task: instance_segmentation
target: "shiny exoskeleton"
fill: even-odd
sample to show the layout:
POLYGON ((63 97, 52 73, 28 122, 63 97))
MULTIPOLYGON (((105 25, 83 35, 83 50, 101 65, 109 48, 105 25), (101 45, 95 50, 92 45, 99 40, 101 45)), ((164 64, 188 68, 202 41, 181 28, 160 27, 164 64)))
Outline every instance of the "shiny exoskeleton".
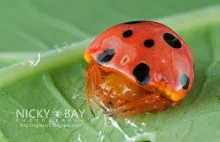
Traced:
POLYGON ((170 28, 160 23, 149 21, 132 21, 113 26, 102 33, 90 44, 84 54, 85 60, 89 63, 85 73, 87 85, 87 102, 92 113, 90 98, 100 107, 108 113, 117 117, 123 117, 138 114, 142 112, 148 112, 154 110, 164 110, 169 106, 175 107, 180 105, 181 101, 187 94, 191 90, 194 77, 193 62, 191 51, 185 41, 170 28))

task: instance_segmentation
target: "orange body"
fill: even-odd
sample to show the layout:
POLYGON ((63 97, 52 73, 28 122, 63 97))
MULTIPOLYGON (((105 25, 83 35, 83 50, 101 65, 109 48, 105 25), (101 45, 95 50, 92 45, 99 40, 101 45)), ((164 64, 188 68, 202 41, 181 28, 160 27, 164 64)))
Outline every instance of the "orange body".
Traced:
POLYGON ((105 31, 94 40, 87 49, 84 54, 85 59, 89 64, 86 69, 87 89, 87 100, 91 111, 90 98, 100 107, 107 111, 111 115, 118 117, 133 115, 143 112, 154 110, 165 110, 169 106, 174 107, 180 105, 181 100, 184 98, 191 89, 194 77, 193 64, 192 56, 189 48, 183 39, 165 25, 159 23, 147 21, 134 21, 117 25, 110 28, 105 31), (95 93, 97 97, 92 94, 95 93))

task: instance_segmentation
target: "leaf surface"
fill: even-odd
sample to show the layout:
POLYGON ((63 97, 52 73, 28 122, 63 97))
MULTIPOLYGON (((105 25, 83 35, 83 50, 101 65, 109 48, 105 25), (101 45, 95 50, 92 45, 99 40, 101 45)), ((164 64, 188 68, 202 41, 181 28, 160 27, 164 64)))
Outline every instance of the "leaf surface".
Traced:
MULTIPOLYGON (((49 8, 53 2, 51 1, 25 1, 23 4, 14 2, 13 6, 18 5, 17 10, 10 10, 6 8, 8 3, 3 3, 0 13, 10 11, 7 15, 11 16, 16 13, 22 17, 12 19, 8 18, 1 24, 0 29, 10 23, 12 28, 7 31, 0 45, 0 63, 1 67, 0 72, 0 141, 22 142, 37 141, 53 142, 68 141, 136 141, 150 141, 154 142, 167 141, 219 141, 220 129, 220 42, 220 19, 218 18, 220 14, 220 6, 218 5, 192 11, 195 8, 201 7, 204 2, 189 5, 185 2, 181 2, 189 7, 185 8, 181 7, 169 11, 169 3, 163 3, 166 5, 157 11, 151 10, 147 12, 141 12, 151 7, 144 1, 137 1, 135 8, 141 10, 134 12, 127 9, 131 9, 134 3, 129 0, 125 7, 122 2, 106 1, 99 1, 104 6, 102 7, 93 4, 91 7, 87 7, 91 2, 78 2, 56 3, 53 8, 49 8), (147 114, 143 114, 130 118, 114 120, 106 116, 94 105, 95 113, 97 117, 93 118, 90 113, 85 98, 85 88, 84 71, 86 64, 83 58, 83 52, 96 35, 111 24, 138 19, 154 19, 162 16, 167 16, 166 18, 160 18, 155 20, 168 25, 179 33, 187 42, 191 48, 195 62, 195 79, 192 91, 188 95, 181 106, 177 108, 155 113, 147 114), (44 116, 37 118, 30 118, 30 116, 37 116, 36 110, 50 111, 44 123, 43 119, 46 117, 46 113, 40 113, 44 116), (23 118, 17 113, 24 110, 33 111, 23 118), (70 12, 70 8, 74 9, 72 14, 75 19, 72 19, 67 16, 62 16, 70 12), (80 13, 80 7, 88 8, 87 13, 83 12, 80 13), (9 42, 9 35, 15 36, 10 38, 16 40, 13 42, 9 42), (182 12, 182 14, 170 15, 176 13, 172 11, 182 12), (30 23, 26 23, 25 18, 29 18, 30 23), (58 12, 64 7, 67 9, 62 12, 58 12), (60 110, 60 116, 54 114, 60 110), (47 124, 57 127, 46 127, 47 124), (99 13, 102 9, 105 13, 99 13), (100 17, 105 18, 100 21, 100 17), (96 26, 98 22, 100 26, 96 26)), ((209 1, 210 5, 218 2, 209 1)), ((157 7, 156 3, 152 3, 153 7, 157 7)), ((179 5, 175 1, 172 5, 179 5)))

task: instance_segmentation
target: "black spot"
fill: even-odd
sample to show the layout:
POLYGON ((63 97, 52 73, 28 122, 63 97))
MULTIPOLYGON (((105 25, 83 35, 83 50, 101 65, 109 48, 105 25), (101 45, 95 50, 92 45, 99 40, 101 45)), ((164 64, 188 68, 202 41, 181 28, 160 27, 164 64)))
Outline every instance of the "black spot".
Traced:
POLYGON ((173 48, 181 48, 181 43, 176 37, 169 33, 164 33, 163 37, 167 44, 168 44, 173 48))
POLYGON ((142 23, 146 21, 138 20, 140 21, 131 21, 123 23, 124 24, 133 24, 142 23))
POLYGON ((149 48, 154 46, 154 40, 150 39, 148 39, 144 41, 144 43, 145 47, 149 48))
POLYGON ((106 63, 110 61, 111 61, 111 60, 115 53, 115 49, 109 49, 105 50, 102 54, 101 52, 97 57, 97 60, 98 64, 103 65, 101 64, 106 63))
POLYGON ((187 76, 185 73, 181 75, 180 82, 182 86, 182 88, 186 90, 187 89, 188 89, 190 81, 188 76, 187 76))
POLYGON ((148 65, 144 63, 139 63, 133 70, 133 74, 136 79, 136 80, 139 84, 144 85, 148 83, 150 79, 149 73, 150 71, 150 69, 148 65))
POLYGON ((128 38, 128 37, 132 36, 133 32, 132 30, 127 30, 123 32, 123 36, 124 38, 128 38))

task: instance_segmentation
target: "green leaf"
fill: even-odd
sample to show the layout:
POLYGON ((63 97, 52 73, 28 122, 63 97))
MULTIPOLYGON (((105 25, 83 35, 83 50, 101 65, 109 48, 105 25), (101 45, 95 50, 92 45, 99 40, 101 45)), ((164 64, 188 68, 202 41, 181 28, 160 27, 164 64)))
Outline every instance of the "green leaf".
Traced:
MULTIPOLYGON (((146 141, 158 142, 163 141, 214 141, 219 141, 220 129, 220 92, 219 88, 220 72, 220 19, 218 18, 220 14, 220 7, 219 5, 193 11, 186 12, 165 18, 155 20, 168 25, 177 31, 187 42, 190 46, 195 60, 195 79, 192 91, 188 95, 181 106, 177 108, 149 114, 142 114, 132 117, 114 120, 104 115, 101 110, 94 105, 95 113, 97 117, 93 118, 90 113, 85 98, 85 86, 84 71, 86 64, 83 58, 83 52, 92 40, 91 36, 96 34, 114 22, 128 21, 129 20, 146 18, 146 13, 141 12, 152 6, 147 5, 146 1, 137 1, 135 8, 141 10, 136 12, 129 10, 134 6, 134 1, 127 1, 126 7, 123 6, 125 2, 103 1, 99 2, 104 5, 101 9, 98 5, 90 6, 91 1, 74 3, 70 2, 64 4, 57 2, 52 9, 47 7, 53 5, 53 1, 38 1, 34 2, 26 1, 23 3, 14 2, 13 6, 19 5, 14 9, 8 9, 4 7, 9 7, 6 2, 1 5, 1 14, 10 11, 7 16, 12 16, 16 11, 20 19, 12 19, 4 21, 1 27, 10 23, 11 28, 7 33, 11 36, 10 32, 15 33, 12 38, 16 41, 8 43, 9 39, 3 41, 0 55, 0 61, 2 68, 0 72, 0 141, 23 142, 37 141, 41 142, 66 141, 146 141), (80 17, 71 21, 67 16, 62 17, 62 14, 66 15, 69 10, 59 11, 66 6, 66 9, 73 9, 73 17, 80 17), (91 13, 79 13, 82 7, 91 13), (108 24, 104 24, 100 17, 106 17, 108 24), (100 10, 107 11, 104 16, 100 15, 100 10), (93 19, 101 22, 100 27, 93 21, 93 19), (25 18, 32 19, 28 25, 25 21, 25 18), (55 44, 62 43, 64 41, 67 43, 53 47, 55 44), (84 39, 89 39, 72 44, 71 43, 84 39), (39 22, 41 26, 35 26, 35 22, 39 22), (8 47, 15 47, 19 45, 17 48, 5 48, 8 47), (42 110, 37 115, 37 110, 42 110), (48 30, 49 25, 53 27, 48 30), (59 34, 65 36, 54 36, 59 34), (16 26, 12 23, 19 23, 16 26), (27 10, 32 12, 27 14, 27 10), (60 116, 55 114, 60 112, 60 116), (25 32, 21 32, 23 28, 25 32), (48 112, 48 116, 44 111, 48 112), (55 14, 58 18, 54 17, 55 14)), ((154 14, 155 10, 149 10, 149 14, 147 18, 156 18, 160 16, 165 16, 175 13, 170 11, 168 6, 172 3, 164 2, 165 6, 162 9, 159 14, 154 14)), ((199 3, 195 2, 194 7, 191 0, 191 5, 187 5, 187 2, 182 2, 189 8, 175 7, 176 11, 181 12, 198 7, 209 3, 203 2, 199 3)), ((179 6, 179 2, 173 1, 173 5, 179 6)), ((157 2, 151 4, 157 6, 157 2)))

